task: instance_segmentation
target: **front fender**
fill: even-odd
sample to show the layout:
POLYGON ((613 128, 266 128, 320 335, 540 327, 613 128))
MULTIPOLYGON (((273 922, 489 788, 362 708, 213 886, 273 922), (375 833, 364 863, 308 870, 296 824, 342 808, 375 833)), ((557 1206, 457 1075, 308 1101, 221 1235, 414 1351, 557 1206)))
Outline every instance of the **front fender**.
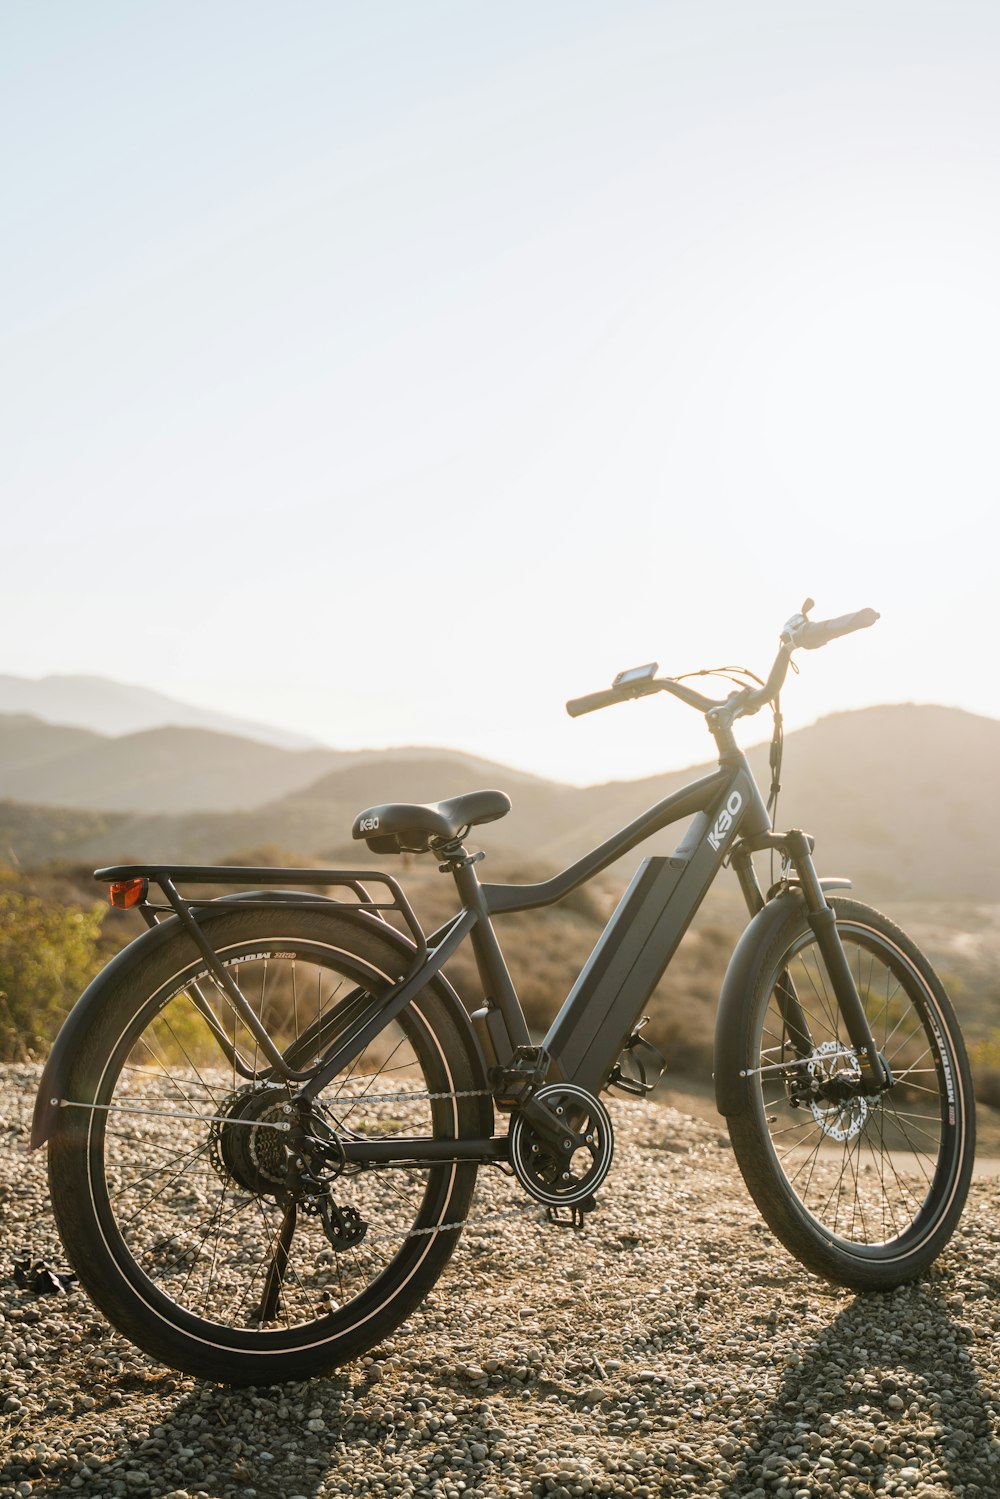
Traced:
MULTIPOLYGON (((59 1100, 64 1096, 72 1062, 93 1019, 109 995, 122 979, 176 935, 181 926, 177 917, 170 917, 137 937, 105 966, 86 988, 62 1024, 43 1070, 35 1100, 29 1149, 36 1149, 49 1138, 59 1114, 59 1100)), ((317 894, 298 891, 267 890, 220 897, 210 904, 222 915, 241 900, 299 903, 305 901, 336 905, 337 913, 361 924, 376 927, 379 937, 411 957, 416 948, 411 939, 374 915, 334 901, 317 894)), ((465 1006, 448 980, 440 972, 432 981, 432 985, 445 1002, 457 1027, 466 1037, 476 1068, 476 1087, 488 1088, 487 1072, 479 1041, 465 1006)), ((199 920, 207 927, 211 919, 211 909, 202 908, 199 920)))
POLYGON ((804 901, 800 891, 793 888, 771 900, 752 919, 741 936, 729 963, 722 987, 716 1021, 714 1052, 714 1077, 716 1104, 720 1115, 741 1113, 749 1101, 749 1081, 738 1075, 743 1064, 742 1041, 743 1015, 750 987, 754 981, 763 954, 769 945, 774 932, 796 911, 803 907, 804 901))

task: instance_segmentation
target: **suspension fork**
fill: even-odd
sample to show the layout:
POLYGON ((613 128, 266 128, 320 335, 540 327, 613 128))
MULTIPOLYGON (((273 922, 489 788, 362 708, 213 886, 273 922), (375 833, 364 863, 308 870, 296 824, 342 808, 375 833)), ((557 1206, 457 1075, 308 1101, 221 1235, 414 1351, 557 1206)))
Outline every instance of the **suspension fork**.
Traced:
MULTIPOLYGON (((891 1080, 884 1063, 880 1059, 836 925, 835 913, 829 905, 813 864, 811 840, 798 829, 781 834, 763 834, 744 839, 734 847, 731 860, 751 916, 763 908, 765 901, 750 856, 755 849, 776 848, 794 866, 805 903, 807 919, 829 973, 834 994, 866 1081, 883 1090, 891 1080)), ((775 993, 785 1032, 796 1055, 803 1060, 811 1055, 815 1047, 789 971, 784 968, 777 978, 775 993)))
MULTIPOLYGON (((807 921, 814 934, 832 984, 834 994, 865 1081, 882 1091, 891 1083, 891 1076, 878 1052, 837 926, 835 912, 828 904, 813 863, 809 838, 799 830, 793 830, 782 836, 788 856, 796 871, 805 903, 807 921)), ((805 1029, 805 1019, 796 999, 790 1009, 796 1029, 805 1029)), ((783 999, 782 991, 789 990, 794 1000, 794 991, 787 972, 781 975, 779 982, 779 1004, 783 999)))

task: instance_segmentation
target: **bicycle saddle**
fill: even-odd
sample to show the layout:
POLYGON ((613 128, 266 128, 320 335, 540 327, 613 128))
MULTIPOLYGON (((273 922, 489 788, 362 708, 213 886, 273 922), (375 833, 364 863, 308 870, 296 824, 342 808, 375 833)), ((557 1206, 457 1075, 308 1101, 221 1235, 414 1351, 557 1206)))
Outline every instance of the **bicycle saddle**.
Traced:
POLYGON ((497 820, 511 811, 511 801, 505 793, 494 789, 467 793, 441 802, 426 804, 391 803, 369 807, 357 815, 352 828, 352 838, 365 840, 372 851, 383 853, 409 851, 426 852, 435 840, 454 841, 467 827, 497 820))

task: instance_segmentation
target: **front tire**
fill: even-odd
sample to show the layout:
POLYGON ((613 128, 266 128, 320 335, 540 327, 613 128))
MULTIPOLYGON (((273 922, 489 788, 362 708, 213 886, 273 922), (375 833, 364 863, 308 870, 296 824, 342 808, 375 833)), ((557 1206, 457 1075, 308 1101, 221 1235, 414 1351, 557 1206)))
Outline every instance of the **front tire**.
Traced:
MULTIPOLYGON (((295 1088, 278 1082, 259 1044, 180 931, 110 992, 78 1050, 49 1147, 50 1186, 59 1233, 83 1285, 117 1329, 156 1358, 179 1370, 232 1384, 266 1384, 323 1373, 376 1345, 416 1307, 446 1267, 471 1202, 477 1166, 452 1160, 419 1167, 333 1166, 326 1186, 288 1191, 287 1124, 295 1088), (242 1074, 226 1055, 219 1033, 243 1058, 242 1074)), ((383 992, 405 967, 408 957, 366 922, 333 912, 273 906, 205 917, 209 939, 278 1050, 305 1072, 371 996, 383 992)), ((492 1110, 470 1042, 442 994, 430 985, 320 1094, 308 1133, 332 1132, 355 1143, 398 1135, 458 1139, 491 1134, 492 1110)))
POLYGON ((917 947, 887 917, 851 899, 832 900, 838 928, 876 1044, 892 1071, 894 1083, 883 1095, 850 1095, 850 1085, 860 1070, 803 906, 798 902, 773 935, 754 970, 741 1019, 740 1069, 742 1106, 726 1118, 737 1161, 754 1201, 776 1235, 800 1262, 830 1281, 859 1290, 891 1288, 922 1273, 940 1252, 956 1226, 967 1195, 973 1163, 975 1128, 973 1090, 965 1048, 953 1009, 936 975, 917 947), (781 990, 789 977, 808 1026, 812 1049, 805 1055, 793 1046, 781 990))

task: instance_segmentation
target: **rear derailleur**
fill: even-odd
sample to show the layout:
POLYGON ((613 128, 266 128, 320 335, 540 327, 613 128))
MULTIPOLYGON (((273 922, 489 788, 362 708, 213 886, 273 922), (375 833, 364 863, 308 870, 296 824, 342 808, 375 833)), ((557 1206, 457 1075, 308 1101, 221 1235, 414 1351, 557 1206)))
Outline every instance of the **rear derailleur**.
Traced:
POLYGON ((334 1201, 330 1187, 326 1186, 321 1195, 306 1196, 301 1201, 302 1210, 307 1214, 319 1216, 325 1235, 334 1249, 339 1252, 350 1248, 361 1242, 367 1233, 369 1226, 356 1209, 350 1206, 340 1206, 334 1201))
POLYGON ((333 1249, 343 1251, 362 1241, 369 1226, 354 1207, 338 1205, 333 1196, 333 1184, 342 1174, 347 1163, 338 1137, 307 1103, 294 1100, 282 1085, 266 1082, 237 1088, 219 1107, 220 1117, 211 1126, 209 1149, 211 1163, 224 1183, 259 1197, 272 1197, 293 1224, 297 1212, 318 1217, 333 1249))
POLYGON ((305 1122, 309 1131, 293 1131, 292 1143, 288 1145, 288 1163, 287 1188, 305 1214, 319 1217, 324 1232, 332 1247, 339 1252, 355 1246, 366 1236, 369 1226, 355 1207, 338 1205, 333 1196, 332 1186, 342 1173, 346 1164, 342 1147, 336 1134, 321 1120, 311 1113, 305 1122))

